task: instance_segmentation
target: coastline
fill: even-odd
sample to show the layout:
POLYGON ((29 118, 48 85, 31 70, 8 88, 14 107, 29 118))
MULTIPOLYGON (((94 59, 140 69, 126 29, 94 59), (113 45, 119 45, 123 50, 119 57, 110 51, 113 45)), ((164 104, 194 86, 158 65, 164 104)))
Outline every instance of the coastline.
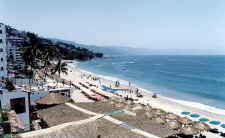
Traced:
MULTIPOLYGON (((144 96, 144 100, 145 98, 153 108, 159 108, 165 110, 165 111, 174 113, 181 116, 181 112, 185 111, 193 113, 196 113, 200 115, 200 118, 208 118, 209 120, 213 120, 220 121, 222 125, 224 122, 225 124, 225 111, 224 114, 219 112, 220 109, 219 108, 217 113, 216 109, 217 111, 217 108, 211 107, 209 105, 208 110, 208 111, 203 109, 202 109, 197 106, 201 104, 192 102, 174 99, 159 95, 158 98, 152 98, 152 96, 154 92, 150 90, 144 89, 134 84, 133 86, 139 89, 144 96), (209 111, 211 108, 212 110, 213 111, 209 111), (184 104, 181 103, 186 103, 184 104), (189 106, 187 105, 190 104, 189 106)), ((80 78, 76 76, 78 75, 79 77, 81 74, 82 73, 87 74, 101 78, 102 81, 103 79, 104 84, 108 84, 109 85, 113 83, 118 79, 114 77, 103 76, 103 75, 93 73, 79 68, 76 63, 78 63, 75 61, 74 63, 70 63, 68 64, 69 70, 69 74, 67 75, 63 75, 63 77, 64 77, 73 81, 74 81, 74 78, 80 78)), ((122 87, 127 88, 128 86, 128 82, 124 80, 120 80, 122 85, 122 87)), ((225 131, 221 127, 212 125, 209 126, 212 126, 213 128, 217 128, 220 130, 225 131)), ((199 119, 192 119, 194 118, 191 119, 196 121, 199 119)))

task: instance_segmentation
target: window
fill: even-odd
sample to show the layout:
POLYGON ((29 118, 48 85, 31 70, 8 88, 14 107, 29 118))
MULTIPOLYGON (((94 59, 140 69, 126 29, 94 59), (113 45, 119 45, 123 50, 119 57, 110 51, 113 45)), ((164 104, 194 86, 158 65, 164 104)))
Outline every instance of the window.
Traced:
POLYGON ((0 48, 0 52, 3 52, 3 50, 4 49, 0 48))
POLYGON ((1 58, 1 61, 3 61, 3 58, 1 58))
POLYGON ((2 30, 0 30, 0 34, 2 34, 2 30))
POLYGON ((4 42, 2 40, 2 39, 0 39, 0 43, 4 42))
POLYGON ((15 111, 17 114, 24 113, 26 112, 26 109, 25 98, 14 98, 16 99, 11 99, 10 101, 11 109, 15 111))
POLYGON ((3 69, 5 68, 1 67, 1 71, 5 70, 3 69))

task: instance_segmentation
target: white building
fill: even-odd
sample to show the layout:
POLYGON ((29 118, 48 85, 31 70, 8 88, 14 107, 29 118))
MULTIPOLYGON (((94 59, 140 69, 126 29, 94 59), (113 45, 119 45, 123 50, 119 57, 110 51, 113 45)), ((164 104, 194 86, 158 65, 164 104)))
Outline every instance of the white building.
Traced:
POLYGON ((7 73, 7 54, 6 45, 7 41, 6 36, 6 28, 4 24, 0 23, 0 78, 1 80, 5 78, 7 78, 8 74, 7 73))
POLYGON ((25 131, 29 131, 30 129, 30 123, 29 106, 29 102, 28 93, 26 92, 24 92, 19 89, 13 90, 14 91, 9 91, 5 89, 0 89, 0 104, 1 108, 10 108, 11 110, 15 110, 15 111, 17 115, 21 121, 25 129, 23 130, 25 131))
POLYGON ((13 61, 9 62, 8 64, 9 66, 9 63, 13 64, 15 66, 19 69, 25 68, 24 67, 24 62, 21 55, 22 51, 22 44, 24 39, 21 38, 16 36, 8 36, 7 39, 7 55, 9 56, 7 56, 11 61, 11 57, 13 61))
MULTIPOLYGON (((11 110, 15 110, 15 111, 22 123, 25 128, 24 130, 27 131, 31 130, 30 129, 30 124, 29 105, 29 100, 28 93, 24 92, 19 89, 13 90, 14 91, 9 91, 3 87, 5 85, 3 81, 1 81, 0 94, 0 108, 10 108, 11 110)), ((0 23, 0 80, 3 80, 8 77, 7 58, 7 36, 6 27, 4 24, 0 23)))

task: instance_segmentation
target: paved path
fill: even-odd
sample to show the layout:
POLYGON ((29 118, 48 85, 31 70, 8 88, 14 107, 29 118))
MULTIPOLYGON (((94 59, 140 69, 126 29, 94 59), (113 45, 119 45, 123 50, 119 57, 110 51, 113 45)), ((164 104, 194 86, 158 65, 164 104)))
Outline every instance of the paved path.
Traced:
POLYGON ((79 107, 70 103, 66 103, 67 106, 71 106, 70 107, 82 112, 90 115, 97 115, 95 116, 99 115, 101 116, 105 119, 112 122, 113 123, 117 124, 118 125, 124 126, 124 124, 126 124, 125 126, 127 126, 124 128, 127 128, 131 131, 137 134, 139 134, 149 138, 161 138, 159 137, 149 133, 136 128, 133 128, 131 125, 129 128, 129 125, 123 122, 114 118, 113 118, 110 116, 104 116, 104 115, 102 116, 102 114, 98 114, 85 109, 79 107))

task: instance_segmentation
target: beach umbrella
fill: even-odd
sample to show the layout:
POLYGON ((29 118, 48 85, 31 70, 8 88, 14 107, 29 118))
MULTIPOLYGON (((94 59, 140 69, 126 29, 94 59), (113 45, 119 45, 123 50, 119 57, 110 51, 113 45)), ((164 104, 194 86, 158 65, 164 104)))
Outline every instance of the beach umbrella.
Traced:
POLYGON ((183 117, 178 120, 178 121, 183 124, 185 125, 189 125, 193 123, 194 122, 190 119, 186 117, 183 117))
POLYGON ((200 118, 199 121, 202 122, 208 122, 210 120, 206 118, 200 118))
POLYGON ((194 128, 195 128, 201 131, 209 131, 211 129, 209 125, 205 123, 201 122, 196 122, 193 124, 194 128))
POLYGON ((144 108, 139 104, 138 104, 131 109, 135 111, 136 110, 140 110, 144 108))
POLYGON ((135 105, 134 101, 131 101, 130 105, 135 105))
POLYGON ((197 129, 196 129, 192 127, 185 127, 180 130, 182 134, 187 135, 194 135, 198 133, 197 129))
POLYGON ((145 115, 150 119, 154 118, 155 116, 152 114, 148 112, 145 112, 145 115))
POLYGON ((130 104, 133 102, 130 100, 129 100, 125 103, 130 104))
POLYGON ((115 106, 119 108, 123 106, 123 104, 121 103, 117 103, 115 106))
POLYGON ((112 104, 112 106, 115 102, 111 100, 110 99, 110 104, 112 104))
POLYGON ((125 105, 124 109, 126 110, 130 110, 130 109, 129 105, 125 105))
POLYGON ((153 118, 154 121, 159 124, 165 124, 166 121, 159 117, 155 117, 157 118, 153 118))
POLYGON ((190 117, 195 118, 197 118, 201 116, 197 114, 196 114, 191 114, 190 117))
POLYGON ((118 102, 123 103, 124 101, 121 97, 120 99, 119 97, 118 102))
POLYGON ((158 116, 163 115, 165 114, 165 111, 160 109, 152 109, 152 113, 156 114, 154 115, 160 115, 158 116))
POLYGON ((225 124, 222 124, 221 127, 224 128, 225 128, 225 124))
POLYGON ((174 130, 181 128, 181 124, 179 122, 175 121, 169 121, 167 124, 168 127, 174 130))
POLYGON ((189 115, 191 113, 189 112, 181 112, 182 115, 189 115))
POLYGON ((168 113, 167 115, 166 113, 166 119, 175 120, 177 120, 179 117, 176 115, 172 113, 168 113))
POLYGON ((117 101, 118 98, 114 96, 112 97, 111 98, 112 101, 117 101))
POLYGON ((38 104, 47 105, 62 104, 67 102, 71 100, 70 99, 66 97, 61 95, 62 94, 56 93, 49 93, 48 95, 42 98, 35 102, 38 104))
POLYGON ((209 123, 213 125, 219 125, 221 123, 218 121, 210 121, 209 123))
POLYGON ((149 106, 144 106, 143 110, 144 109, 146 111, 151 111, 153 109, 149 106))

